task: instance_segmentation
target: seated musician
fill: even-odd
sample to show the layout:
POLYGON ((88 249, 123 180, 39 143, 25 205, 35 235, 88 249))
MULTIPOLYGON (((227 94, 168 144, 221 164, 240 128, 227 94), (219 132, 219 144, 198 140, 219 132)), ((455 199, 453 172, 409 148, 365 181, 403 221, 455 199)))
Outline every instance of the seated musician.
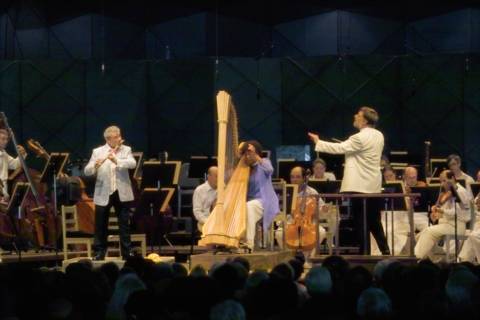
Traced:
POLYGON ((265 158, 261 158, 262 151, 262 147, 258 141, 250 140, 240 145, 240 155, 244 155, 246 164, 251 167, 248 184, 247 195, 247 210, 246 233, 246 244, 249 250, 253 250, 255 241, 256 225, 259 220, 263 217, 264 221, 264 226, 269 226, 276 215, 280 212, 279 207, 279 201, 273 187, 272 180, 273 168, 269 159, 265 158))
MULTIPOLYGON (((388 230, 387 231, 389 243, 391 247, 391 237, 394 236, 394 249, 395 254, 402 254, 407 248, 407 242, 409 238, 410 228, 407 211, 395 211, 393 215, 394 223, 393 223, 395 230, 392 230, 392 223, 388 223, 388 230)), ((406 194, 411 192, 411 187, 426 187, 426 183, 418 180, 418 170, 414 167, 405 167, 403 175, 403 180, 406 194)), ((428 212, 414 212, 414 227, 416 232, 420 232, 428 227, 428 212)), ((387 221, 391 221, 390 211, 384 212, 387 216, 387 221)), ((385 231, 386 228, 385 219, 382 217, 382 224, 385 231)))
POLYGON ((218 170, 216 166, 213 166, 208 169, 207 177, 207 181, 201 185, 197 186, 194 192, 192 200, 193 213, 198 223, 197 225, 200 232, 204 224, 211 212, 212 208, 217 196, 217 172, 218 170))
POLYGON ((409 166, 404 169, 403 178, 404 183, 407 190, 409 193, 411 187, 426 187, 427 185, 424 181, 418 180, 418 172, 416 168, 415 167, 409 166))
POLYGON ((314 179, 324 181, 329 181, 336 180, 334 173, 330 172, 326 172, 326 163, 323 159, 319 158, 317 158, 313 163, 312 170, 313 168, 313 174, 312 179, 314 179))
POLYGON ((469 198, 467 190, 461 184, 457 182, 453 173, 449 170, 444 170, 440 175, 440 179, 442 191, 440 194, 436 205, 432 207, 432 211, 430 216, 433 222, 438 222, 438 224, 430 226, 425 229, 420 233, 415 249, 415 254, 418 259, 423 259, 428 257, 433 258, 433 251, 438 242, 445 236, 455 234, 455 216, 457 216, 457 234, 462 236, 465 232, 466 224, 470 219, 469 204, 469 198), (454 197, 455 193, 458 195, 457 203, 454 197))
POLYGON ((388 165, 383 168, 383 182, 396 181, 396 176, 395 172, 391 166, 388 165))
POLYGON ((447 157, 447 164, 448 168, 452 171, 455 176, 457 180, 461 179, 465 180, 466 184, 466 189, 468 193, 469 199, 469 201, 473 201, 474 196, 471 190, 470 184, 474 183, 475 182, 473 178, 461 170, 461 160, 460 156, 455 154, 452 154, 447 157))
POLYGON ((480 195, 477 195, 475 199, 475 205, 476 221, 474 226, 466 241, 465 241, 459 254, 460 261, 464 261, 475 262, 480 263, 480 195))
MULTIPOLYGON (((406 191, 406 193, 410 193, 412 187, 426 187, 427 185, 425 181, 418 180, 418 172, 416 168, 411 166, 404 169, 403 178, 404 183, 406 191)), ((414 212, 414 225, 415 231, 421 232, 428 227, 428 212, 414 212)), ((409 234, 405 234, 405 238, 407 238, 409 234)))
POLYGON ((455 176, 456 179, 464 179, 468 185, 475 182, 473 178, 461 170, 461 157, 456 154, 452 154, 447 157, 447 164, 448 168, 452 171, 455 176))
MULTIPOLYGON (((315 196, 319 193, 313 188, 309 186, 304 184, 306 176, 306 170, 302 167, 297 166, 292 169, 290 173, 290 183, 294 184, 299 186, 298 196, 315 196)), ((283 236, 284 228, 279 226, 275 233, 275 237, 280 247, 283 248, 283 236)), ((318 206, 319 210, 323 213, 327 213, 329 210, 329 206, 325 204, 322 198, 319 198, 318 202, 318 206)), ((326 230, 323 226, 319 225, 318 228, 319 236, 318 236, 320 244, 325 240, 326 236, 326 230)), ((287 220, 291 218, 290 214, 287 220)))
MULTIPOLYGON (((9 132, 5 129, 0 129, 0 175, 1 189, 2 191, 0 196, 4 201, 8 201, 9 196, 8 193, 7 180, 8 182, 8 170, 14 170, 18 169, 21 165, 19 158, 14 158, 7 153, 5 149, 7 147, 9 140, 9 132)), ((24 159, 27 155, 25 149, 19 145, 18 147, 18 151, 24 159)))

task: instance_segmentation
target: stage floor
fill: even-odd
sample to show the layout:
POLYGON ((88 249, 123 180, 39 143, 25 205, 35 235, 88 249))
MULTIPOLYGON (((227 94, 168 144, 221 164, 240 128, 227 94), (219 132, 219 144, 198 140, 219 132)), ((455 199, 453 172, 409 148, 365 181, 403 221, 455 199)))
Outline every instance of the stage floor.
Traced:
MULTIPOLYGON (((105 260, 99 261, 94 261, 89 258, 83 257, 78 257, 74 258, 65 260, 62 261, 62 271, 66 272, 65 271, 68 266, 73 263, 76 263, 83 260, 91 260, 91 264, 92 263, 94 268, 97 268, 107 263, 114 262, 120 269, 124 266, 125 262, 125 261, 117 257, 106 257, 105 260)), ((175 258, 174 257, 166 256, 161 256, 159 262, 166 263, 171 263, 175 262, 175 258)))
MULTIPOLYGON (((169 257, 168 263, 174 261, 184 263, 191 268, 197 265, 201 265, 208 270, 213 264, 229 260, 239 256, 245 258, 250 262, 252 270, 257 269, 269 270, 279 263, 289 261, 294 255, 295 251, 257 251, 252 253, 240 254, 221 253, 215 254, 206 250, 206 248, 194 246, 193 249, 193 255, 190 254, 192 250, 191 246, 163 246, 160 248, 154 247, 153 252, 159 254, 163 257, 169 257)), ((9 253, 3 252, 0 256, 0 260, 2 264, 28 264, 34 267, 61 267, 63 264, 63 251, 58 253, 45 251, 37 252, 33 251, 22 252, 21 257, 15 253, 9 253)), ((417 262, 416 257, 400 256, 374 256, 352 255, 341 255, 353 266, 363 266, 371 271, 377 262, 386 259, 394 259, 407 264, 413 264, 417 262)), ((317 264, 321 264, 328 255, 315 255, 317 256, 307 258, 308 266, 317 264)), ((87 258, 74 253, 70 253, 68 261, 76 261, 87 258)), ((120 259, 113 257, 108 257, 108 261, 121 261, 120 259)), ((147 254, 150 253, 152 248, 148 247, 147 254)))
POLYGON ((250 253, 219 253, 215 254, 212 252, 208 252, 191 256, 191 266, 192 268, 199 265, 208 270, 210 269, 212 265, 239 257, 245 258, 249 261, 251 270, 270 270, 275 266, 283 262, 287 262, 294 257, 295 251, 257 251, 250 253))

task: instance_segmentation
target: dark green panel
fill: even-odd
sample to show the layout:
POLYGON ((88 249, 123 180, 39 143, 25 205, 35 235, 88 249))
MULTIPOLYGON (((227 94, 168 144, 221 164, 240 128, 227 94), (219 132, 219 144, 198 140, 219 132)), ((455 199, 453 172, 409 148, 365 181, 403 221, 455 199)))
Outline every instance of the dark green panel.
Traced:
POLYGON ((402 100, 403 106, 403 121, 405 125, 404 135, 407 149, 419 152, 423 150, 423 141, 427 139, 432 140, 432 156, 444 156, 454 152, 463 155, 464 151, 463 110, 463 72, 460 56, 433 56, 429 57, 404 57, 402 63, 402 84, 404 88, 402 100))
POLYGON ((32 138, 40 141, 46 150, 59 152, 68 151, 75 157, 82 155, 84 138, 82 128, 82 107, 83 101, 82 92, 84 80, 83 76, 84 64, 78 61, 46 61, 23 62, 21 68, 22 88, 21 86, 22 100, 21 106, 23 115, 22 123, 24 138, 32 138))
POLYGON ((220 61, 218 76, 217 89, 226 90, 232 95, 238 116, 240 140, 247 140, 254 139, 259 141, 265 149, 273 150, 282 143, 281 130, 281 78, 280 61, 276 59, 261 59, 239 58, 225 59, 225 58, 220 61))
POLYGON ((147 115, 145 111, 146 63, 137 61, 116 61, 105 63, 105 71, 102 71, 101 64, 96 62, 88 62, 86 73, 86 83, 87 129, 86 144, 88 152, 92 148, 105 143, 103 136, 104 129, 110 125, 118 125, 121 129, 126 144, 131 145, 134 151, 145 151, 147 146, 147 115))
POLYGON ((213 154, 214 149, 214 120, 213 71, 212 62, 208 59, 193 60, 156 61, 149 64, 148 90, 149 94, 146 110, 148 117, 151 151, 155 155, 160 151, 168 151, 171 158, 180 159, 188 159, 189 155, 213 154))

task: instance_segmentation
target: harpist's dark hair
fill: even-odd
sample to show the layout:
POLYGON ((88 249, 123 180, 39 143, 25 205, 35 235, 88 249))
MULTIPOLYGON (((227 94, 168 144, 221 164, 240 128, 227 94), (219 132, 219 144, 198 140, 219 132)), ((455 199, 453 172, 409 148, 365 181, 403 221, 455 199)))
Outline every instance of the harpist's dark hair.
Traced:
POLYGON ((240 151, 241 154, 245 153, 247 151, 249 143, 250 144, 255 148, 255 153, 261 157, 262 155, 263 148, 261 144, 258 141, 254 140, 248 140, 247 142, 246 140, 240 151))

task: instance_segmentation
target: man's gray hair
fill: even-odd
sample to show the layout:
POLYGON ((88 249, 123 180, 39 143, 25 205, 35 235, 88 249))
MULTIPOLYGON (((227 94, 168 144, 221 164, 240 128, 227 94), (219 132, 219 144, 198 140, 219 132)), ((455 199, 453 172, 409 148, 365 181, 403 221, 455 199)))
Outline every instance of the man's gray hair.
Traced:
POLYGON ((117 134, 115 133, 121 134, 121 131, 119 127, 117 126, 112 125, 112 126, 107 127, 104 132, 104 138, 106 138, 112 134, 117 134))

